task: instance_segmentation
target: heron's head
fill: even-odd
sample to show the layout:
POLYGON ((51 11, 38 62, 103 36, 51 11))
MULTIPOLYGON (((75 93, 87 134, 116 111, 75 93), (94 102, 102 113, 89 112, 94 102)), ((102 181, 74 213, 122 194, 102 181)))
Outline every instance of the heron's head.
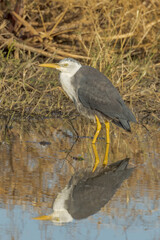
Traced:
POLYGON ((57 211, 54 211, 52 214, 48 215, 41 216, 33 218, 35 220, 40 220, 51 221, 56 225, 61 225, 72 221, 73 219, 70 214, 69 214, 67 210, 63 209, 61 212, 61 210, 57 211))
POLYGON ((40 64, 39 66, 43 67, 54 68, 62 72, 63 73, 67 73, 71 75, 73 75, 80 69, 82 65, 77 61, 71 58, 66 58, 62 60, 58 63, 48 63, 40 64))

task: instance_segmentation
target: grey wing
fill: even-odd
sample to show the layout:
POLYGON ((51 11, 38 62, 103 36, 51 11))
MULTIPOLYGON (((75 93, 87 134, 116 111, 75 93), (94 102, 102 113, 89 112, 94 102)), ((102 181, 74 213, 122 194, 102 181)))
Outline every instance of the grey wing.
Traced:
MULTIPOLYGON (((118 91, 117 90, 107 78, 101 73, 97 70, 91 67, 87 66, 83 66, 76 74, 75 76, 77 87, 77 91, 79 100, 82 104, 84 106, 93 110, 95 110, 99 112, 105 116, 117 121, 117 120, 123 122, 125 125, 125 122, 131 121, 136 122, 136 120, 134 116, 127 106, 125 104, 118 91)), ((126 129, 128 127, 129 128, 126 123, 126 129)))
MULTIPOLYGON (((106 172, 105 173, 106 170, 98 175, 93 177, 92 176, 88 177, 88 179, 83 178, 79 180, 75 186, 74 185, 72 195, 68 201, 67 207, 69 212, 72 216, 75 219, 79 219, 86 218, 89 216, 94 214, 100 210, 109 201, 125 179, 129 178, 129 177, 133 171, 133 168, 126 169, 128 168, 121 166, 127 163, 124 162, 127 160, 124 160, 117 162, 117 167, 115 162, 114 166, 111 166, 111 169, 106 172)), ((93 174, 92 172, 91 175, 93 174)))

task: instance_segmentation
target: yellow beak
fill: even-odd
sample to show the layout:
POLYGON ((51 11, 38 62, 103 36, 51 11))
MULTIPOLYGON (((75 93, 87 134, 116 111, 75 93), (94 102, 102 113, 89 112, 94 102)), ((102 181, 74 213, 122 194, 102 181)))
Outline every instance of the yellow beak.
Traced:
POLYGON ((52 215, 47 215, 49 216, 46 215, 42 215, 44 216, 39 216, 31 219, 38 220, 52 220, 52 215))
POLYGON ((43 67, 54 68, 59 69, 60 68, 59 64, 51 63, 43 63, 45 64, 41 64, 38 66, 43 67))

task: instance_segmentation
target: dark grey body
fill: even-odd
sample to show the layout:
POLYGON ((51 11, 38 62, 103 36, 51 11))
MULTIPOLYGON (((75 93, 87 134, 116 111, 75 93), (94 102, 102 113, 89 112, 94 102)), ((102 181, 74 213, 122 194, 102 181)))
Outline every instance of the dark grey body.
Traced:
POLYGON ((104 168, 100 168, 93 172, 89 171, 85 171, 74 174, 71 179, 68 185, 68 188, 72 188, 68 199, 65 203, 65 207, 68 211, 71 216, 75 219, 82 219, 94 214, 100 210, 113 196, 120 186, 124 180, 128 178, 131 174, 134 168, 127 168, 128 163, 129 159, 125 159, 114 163, 104 168))
POLYGON ((91 119, 95 119, 96 114, 100 119, 100 121, 105 121, 106 119, 110 120, 117 125, 130 132, 130 126, 129 121, 136 122, 136 120, 133 114, 125 104, 119 93, 110 81, 110 80, 97 70, 91 67, 87 66, 82 66, 76 73, 72 78, 72 83, 77 96, 74 101, 79 112, 91 119))

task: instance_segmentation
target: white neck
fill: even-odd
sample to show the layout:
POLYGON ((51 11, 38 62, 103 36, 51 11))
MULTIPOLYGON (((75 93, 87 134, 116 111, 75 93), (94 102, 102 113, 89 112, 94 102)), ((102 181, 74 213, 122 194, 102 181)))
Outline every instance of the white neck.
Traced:
POLYGON ((77 64, 75 68, 71 70, 73 71, 69 72, 61 72, 60 75, 60 80, 62 87, 67 94, 71 99, 73 101, 75 97, 76 97, 74 88, 72 84, 72 78, 75 74, 81 67, 82 66, 77 64))

